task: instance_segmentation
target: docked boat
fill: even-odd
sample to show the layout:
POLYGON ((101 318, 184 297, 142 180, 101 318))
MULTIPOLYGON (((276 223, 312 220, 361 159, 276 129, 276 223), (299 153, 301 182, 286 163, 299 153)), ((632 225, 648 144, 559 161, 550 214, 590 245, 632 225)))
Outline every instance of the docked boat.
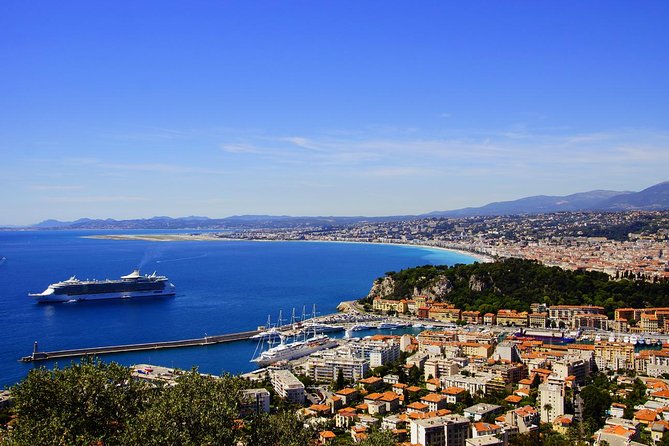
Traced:
POLYGON ((350 329, 352 331, 360 331, 372 329, 374 328, 373 326, 362 324, 355 324, 357 325, 353 325, 350 329))
POLYGON ((378 325, 378 329, 394 329, 401 328, 407 326, 404 324, 388 322, 383 322, 378 325))
POLYGON ((317 335, 313 337, 302 341, 296 341, 289 343, 285 343, 282 336, 282 342, 278 345, 262 352, 250 361, 263 367, 279 361, 296 359, 305 356, 309 355, 317 351, 337 346, 337 342, 325 335, 317 335))
POLYGON ((331 325, 315 322, 311 322, 303 324, 304 330, 307 333, 314 333, 312 332, 321 333, 341 331, 345 331, 345 327, 338 325, 331 325))
POLYGON ((123 299, 143 297, 162 297, 175 295, 175 287, 167 277, 154 274, 148 275, 141 275, 139 270, 135 270, 130 274, 123 276, 118 280, 80 280, 73 276, 69 279, 49 285, 46 290, 41 293, 32 293, 28 296, 35 298, 39 303, 115 299, 123 299))

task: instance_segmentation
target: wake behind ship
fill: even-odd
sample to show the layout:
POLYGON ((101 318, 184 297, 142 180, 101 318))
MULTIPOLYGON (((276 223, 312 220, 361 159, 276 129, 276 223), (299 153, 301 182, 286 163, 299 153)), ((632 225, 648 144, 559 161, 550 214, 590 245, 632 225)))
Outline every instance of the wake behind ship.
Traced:
POLYGON ((171 296, 175 294, 175 287, 167 277, 154 274, 148 275, 141 275, 138 269, 120 278, 120 280, 90 280, 82 281, 73 276, 69 279, 49 285, 47 289, 41 293, 28 295, 35 298, 38 302, 61 302, 110 299, 123 299, 143 297, 154 297, 171 296))

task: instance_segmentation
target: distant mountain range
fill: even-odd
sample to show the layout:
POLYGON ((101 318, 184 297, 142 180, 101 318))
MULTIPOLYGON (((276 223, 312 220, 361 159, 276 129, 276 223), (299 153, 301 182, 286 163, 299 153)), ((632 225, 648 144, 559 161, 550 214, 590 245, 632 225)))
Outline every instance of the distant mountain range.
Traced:
POLYGON ((38 229, 220 229, 289 228, 304 229, 319 227, 338 226, 363 222, 380 222, 397 221, 429 217, 461 217, 535 214, 565 211, 601 211, 664 210, 669 209, 669 181, 665 181, 638 192, 598 190, 563 196, 531 196, 512 201, 494 202, 481 207, 472 207, 447 211, 437 211, 419 215, 376 217, 353 216, 349 217, 306 217, 255 215, 245 215, 216 219, 200 216, 193 216, 177 218, 162 216, 145 219, 124 220, 83 218, 70 222, 54 220, 46 220, 30 227, 38 229))
POLYGON ((616 211, 639 210, 660 210, 669 209, 669 180, 645 189, 639 192, 598 190, 563 196, 548 196, 542 195, 523 198, 516 200, 491 203, 481 207, 473 208, 465 208, 456 210, 432 212, 424 216, 445 217, 490 216, 499 215, 532 214, 566 211, 616 211))

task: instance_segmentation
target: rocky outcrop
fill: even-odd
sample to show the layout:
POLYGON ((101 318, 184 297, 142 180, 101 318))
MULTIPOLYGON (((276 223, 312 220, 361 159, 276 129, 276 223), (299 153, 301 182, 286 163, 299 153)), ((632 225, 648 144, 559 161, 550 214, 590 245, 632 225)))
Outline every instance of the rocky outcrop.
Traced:
POLYGON ((444 275, 439 276, 433 280, 425 287, 421 289, 414 288, 413 296, 424 295, 431 299, 437 299, 442 298, 451 292, 454 288, 452 284, 444 275))
POLYGON ((469 288, 473 291, 480 292, 487 288, 488 287, 488 283, 484 279, 480 278, 475 275, 471 275, 469 279, 469 288))
POLYGON ((373 299, 379 297, 383 299, 393 295, 395 288, 395 282, 392 276, 386 276, 382 278, 375 281, 368 295, 368 299, 373 299))

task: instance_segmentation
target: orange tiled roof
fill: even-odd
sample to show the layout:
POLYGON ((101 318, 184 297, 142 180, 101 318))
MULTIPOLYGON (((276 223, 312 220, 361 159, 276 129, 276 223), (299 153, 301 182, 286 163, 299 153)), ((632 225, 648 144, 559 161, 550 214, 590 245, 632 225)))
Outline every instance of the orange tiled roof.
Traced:
POLYGON ((437 403, 443 401, 445 397, 442 395, 435 393, 431 393, 421 398, 422 401, 434 402, 437 403))

